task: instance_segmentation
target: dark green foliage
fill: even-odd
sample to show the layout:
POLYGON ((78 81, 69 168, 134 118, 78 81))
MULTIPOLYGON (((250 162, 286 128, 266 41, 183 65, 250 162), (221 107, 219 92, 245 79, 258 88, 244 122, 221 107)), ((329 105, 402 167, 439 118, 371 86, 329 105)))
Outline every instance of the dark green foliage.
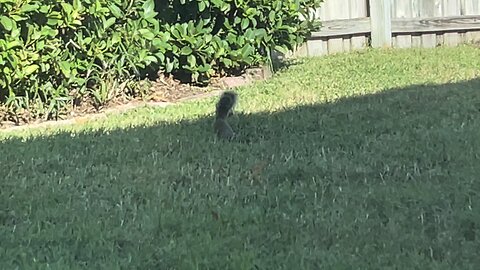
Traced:
POLYGON ((284 52, 303 42, 313 29, 319 26, 318 22, 309 18, 310 11, 319 6, 322 1, 316 0, 300 1, 228 0, 171 0, 167 1, 159 1, 157 8, 161 24, 168 36, 173 38, 167 51, 158 53, 160 60, 165 61, 164 66, 167 72, 180 72, 187 73, 195 81, 201 76, 207 77, 215 72, 240 70, 247 66, 256 65, 268 60, 269 52, 273 49, 284 52), (301 16, 308 19, 300 20, 301 16))
POLYGON ((116 1, 95 0, 59 2, 44 0, 26 2, 13 0, 1 0, 0 5, 0 70, 0 87, 2 102, 15 113, 20 109, 29 109, 32 115, 50 117, 88 95, 93 97, 94 104, 99 105, 116 95, 118 90, 129 91, 128 87, 121 83, 126 81, 157 59, 151 53, 153 39, 159 29, 159 24, 155 17, 153 1, 116 1))

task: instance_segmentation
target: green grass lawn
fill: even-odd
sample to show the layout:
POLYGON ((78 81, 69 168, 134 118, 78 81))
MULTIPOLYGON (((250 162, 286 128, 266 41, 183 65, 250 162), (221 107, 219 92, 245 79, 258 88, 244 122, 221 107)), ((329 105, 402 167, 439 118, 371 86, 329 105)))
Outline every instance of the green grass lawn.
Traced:
POLYGON ((0 269, 401 269, 480 269, 480 48, 465 47, 424 50, 372 51, 314 59, 305 59, 276 75, 272 80, 239 89, 238 115, 230 119, 234 128, 240 135, 236 142, 216 142, 212 132, 214 98, 167 108, 144 108, 69 127, 0 132, 0 269))

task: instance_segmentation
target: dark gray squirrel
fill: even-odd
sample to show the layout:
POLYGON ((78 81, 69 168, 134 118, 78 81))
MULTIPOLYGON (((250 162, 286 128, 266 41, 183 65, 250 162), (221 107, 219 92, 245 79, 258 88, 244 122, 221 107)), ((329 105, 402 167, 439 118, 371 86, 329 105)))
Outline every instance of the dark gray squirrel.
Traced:
POLYGON ((222 139, 230 140, 235 137, 235 133, 227 122, 227 118, 232 114, 233 114, 233 110, 237 102, 237 94, 232 91, 225 91, 221 96, 219 100, 216 105, 216 109, 214 126, 214 130, 217 136, 222 139))

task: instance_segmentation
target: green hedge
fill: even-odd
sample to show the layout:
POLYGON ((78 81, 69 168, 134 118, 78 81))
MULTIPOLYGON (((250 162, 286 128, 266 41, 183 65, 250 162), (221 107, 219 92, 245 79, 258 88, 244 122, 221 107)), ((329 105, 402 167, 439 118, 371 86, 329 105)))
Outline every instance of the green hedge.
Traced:
POLYGON ((118 87, 120 83, 126 81, 157 59, 152 54, 153 48, 152 41, 160 28, 157 20, 153 1, 89 0, 60 1, 46 0, 29 1, 7 0, 0 0, 0 70, 0 98, 12 111, 17 112, 21 109, 29 109, 34 116, 51 117, 86 97, 92 97, 95 104, 102 104, 114 95, 116 90, 130 91, 129 87, 118 87))
POLYGON ((149 73, 165 72, 193 82, 206 81, 214 74, 237 71, 266 61, 271 50, 286 51, 301 43, 318 24, 311 20, 299 20, 300 15, 306 16, 309 9, 318 7, 321 0, 173 0, 154 1, 150 0, 125 1, 119 0, 70 0, 66 1, 38 0, 23 1, 17 0, 0 0, 0 102, 14 114, 27 110, 34 117, 54 117, 80 102, 88 101, 99 107, 115 96, 125 94, 132 95, 141 94, 135 81, 149 73))
POLYGON ((311 20, 300 20, 300 15, 307 17, 308 11, 319 6, 322 1, 314 0, 301 1, 297 0, 188 0, 172 0, 156 6, 160 21, 166 35, 170 40, 168 48, 157 54, 163 63, 162 67, 168 72, 177 72, 186 73, 191 76, 194 81, 198 78, 202 79, 216 72, 237 70, 264 62, 272 49, 285 52, 303 41, 318 24, 311 20))

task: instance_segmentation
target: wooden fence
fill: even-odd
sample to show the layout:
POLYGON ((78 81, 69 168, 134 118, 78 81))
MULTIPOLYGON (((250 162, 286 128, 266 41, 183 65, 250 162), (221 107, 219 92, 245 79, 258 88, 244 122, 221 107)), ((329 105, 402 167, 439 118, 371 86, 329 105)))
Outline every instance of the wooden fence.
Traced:
POLYGON ((297 56, 315 56, 361 49, 368 46, 379 47, 385 46, 399 48, 421 47, 430 48, 442 45, 453 46, 463 43, 474 42, 480 42, 480 0, 325 0, 320 9, 316 10, 315 15, 322 20, 322 27, 319 32, 314 32, 309 40, 294 53, 297 56))

